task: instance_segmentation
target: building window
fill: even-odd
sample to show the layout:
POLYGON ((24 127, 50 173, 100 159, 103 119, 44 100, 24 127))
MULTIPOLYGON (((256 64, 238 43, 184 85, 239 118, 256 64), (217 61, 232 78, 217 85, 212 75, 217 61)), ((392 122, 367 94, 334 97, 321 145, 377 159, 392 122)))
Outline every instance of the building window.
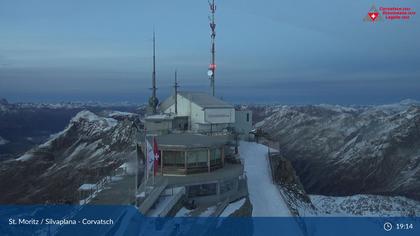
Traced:
POLYGON ((207 165, 207 150, 195 150, 191 151, 188 151, 187 153, 187 157, 188 167, 206 167, 207 165))
POLYGON ((246 116, 246 121, 249 122, 250 118, 250 114, 248 112, 246 116))
POLYGON ((210 165, 216 165, 221 163, 221 150, 219 149, 211 149, 210 152, 210 165))
POLYGON ((182 167, 185 165, 184 161, 184 152, 178 151, 165 151, 164 154, 163 159, 164 157, 164 166, 177 166, 182 167))

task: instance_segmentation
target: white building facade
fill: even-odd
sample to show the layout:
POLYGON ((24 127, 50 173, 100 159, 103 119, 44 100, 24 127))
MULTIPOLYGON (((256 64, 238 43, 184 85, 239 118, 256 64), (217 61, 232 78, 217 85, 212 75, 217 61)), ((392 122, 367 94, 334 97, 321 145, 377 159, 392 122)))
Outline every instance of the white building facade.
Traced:
POLYGON ((235 108, 231 105, 217 98, 201 92, 179 92, 177 95, 177 100, 175 105, 175 95, 171 96, 162 103, 160 107, 161 111, 166 114, 175 114, 175 106, 177 103, 177 116, 185 116, 189 117, 189 129, 194 131, 203 132, 218 132, 223 131, 229 127, 232 127, 235 122, 235 108))

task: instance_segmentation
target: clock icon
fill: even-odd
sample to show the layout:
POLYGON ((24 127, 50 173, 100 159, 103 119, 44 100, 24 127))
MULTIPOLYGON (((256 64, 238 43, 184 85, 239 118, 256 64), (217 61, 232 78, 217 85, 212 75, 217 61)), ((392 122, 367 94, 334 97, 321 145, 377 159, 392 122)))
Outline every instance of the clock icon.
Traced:
POLYGON ((383 227, 385 231, 389 231, 392 230, 393 227, 391 223, 390 222, 386 222, 386 224, 385 222, 383 227))

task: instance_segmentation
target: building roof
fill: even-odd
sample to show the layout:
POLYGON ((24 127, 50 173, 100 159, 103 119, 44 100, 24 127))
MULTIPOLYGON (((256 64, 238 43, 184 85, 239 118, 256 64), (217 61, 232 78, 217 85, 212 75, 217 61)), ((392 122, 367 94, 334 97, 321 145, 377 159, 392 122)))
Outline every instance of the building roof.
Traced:
MULTIPOLYGON (((180 91, 178 94, 194 103, 203 108, 234 108, 232 105, 220 99, 203 92, 193 92, 180 91)), ((166 99, 160 106, 162 110, 165 110, 171 106, 175 103, 174 96, 175 95, 172 95, 166 99)))
POLYGON ((157 141, 159 148, 175 148, 177 149, 198 148, 219 147, 225 144, 230 140, 230 136, 211 136, 198 134, 186 133, 181 133, 177 134, 169 134, 165 135, 157 136, 157 141))
POLYGON ((175 117, 168 114, 156 114, 154 115, 150 115, 145 117, 145 120, 171 120, 175 117))

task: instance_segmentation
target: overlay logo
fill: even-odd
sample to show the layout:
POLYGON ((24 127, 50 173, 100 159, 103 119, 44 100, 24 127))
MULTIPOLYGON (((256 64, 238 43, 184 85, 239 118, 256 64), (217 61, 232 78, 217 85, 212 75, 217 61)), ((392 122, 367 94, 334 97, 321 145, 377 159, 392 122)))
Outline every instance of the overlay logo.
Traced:
POLYGON ((374 22, 381 21, 383 18, 380 12, 379 12, 375 6, 376 5, 373 5, 367 14, 364 18, 363 20, 365 21, 374 22))
POLYGON ((384 6, 379 7, 379 11, 374 4, 363 19, 363 21, 368 22, 376 22, 385 20, 386 21, 403 20, 407 20, 411 19, 415 14, 416 16, 416 12, 413 8, 409 7, 392 6, 388 7, 389 6, 383 7, 384 6))

